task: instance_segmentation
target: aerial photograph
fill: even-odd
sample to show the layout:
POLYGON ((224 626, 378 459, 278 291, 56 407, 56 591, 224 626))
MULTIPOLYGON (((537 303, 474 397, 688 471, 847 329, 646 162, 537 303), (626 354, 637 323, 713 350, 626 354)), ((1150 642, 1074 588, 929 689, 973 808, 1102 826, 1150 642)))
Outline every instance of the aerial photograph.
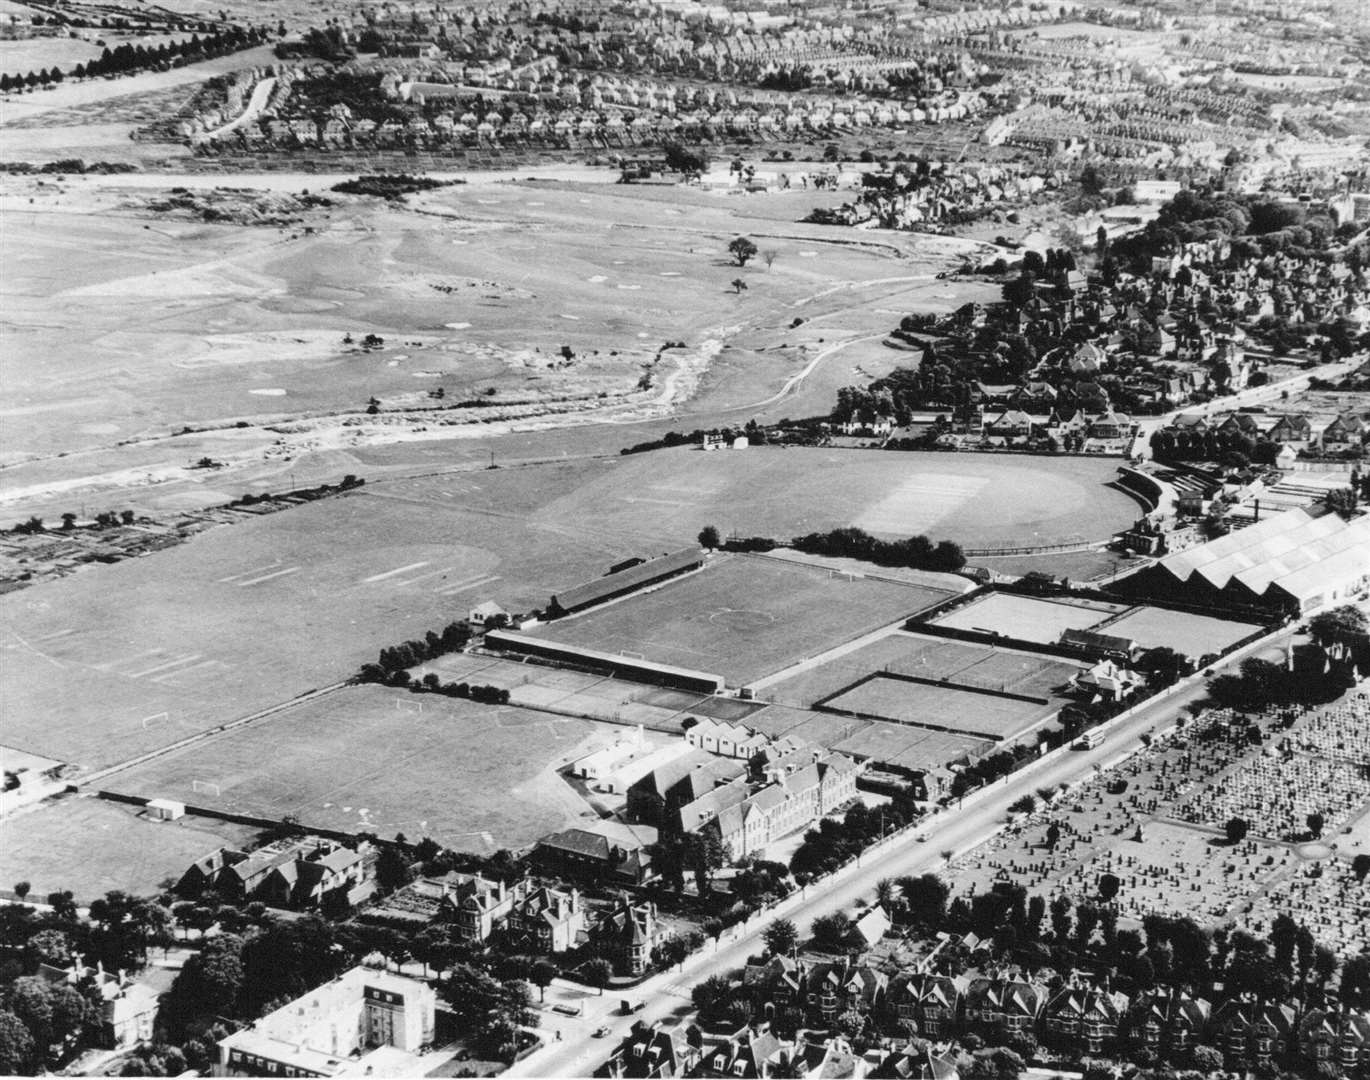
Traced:
POLYGON ((1370 1080, 1370 0, 0 0, 0 1076, 711 1078, 950 1080, 1370 1080))

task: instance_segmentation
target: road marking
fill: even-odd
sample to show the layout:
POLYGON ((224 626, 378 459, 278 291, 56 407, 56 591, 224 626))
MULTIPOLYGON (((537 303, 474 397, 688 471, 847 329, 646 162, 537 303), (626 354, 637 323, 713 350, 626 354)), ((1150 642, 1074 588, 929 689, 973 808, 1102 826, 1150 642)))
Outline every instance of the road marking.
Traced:
POLYGON ((188 654, 168 661, 164 661, 144 670, 134 673, 129 673, 127 677, 132 678, 139 678, 198 660, 202 654, 188 654))
POLYGON ((298 572, 302 568, 298 566, 277 571, 260 577, 244 581, 238 582, 238 587, 246 587, 255 585, 270 580, 298 572))
POLYGON ((387 579, 404 573, 430 565, 430 561, 425 560, 382 573, 363 579, 361 583, 372 583, 387 579))

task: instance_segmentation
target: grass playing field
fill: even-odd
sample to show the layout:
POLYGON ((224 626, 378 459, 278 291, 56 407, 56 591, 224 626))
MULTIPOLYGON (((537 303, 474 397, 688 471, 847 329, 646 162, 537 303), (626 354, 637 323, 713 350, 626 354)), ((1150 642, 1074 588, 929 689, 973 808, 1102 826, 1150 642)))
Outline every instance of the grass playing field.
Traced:
POLYGON ((744 684, 942 600, 947 595, 937 590, 868 579, 853 580, 821 570, 769 558, 718 555, 704 571, 671 581, 657 589, 553 623, 536 632, 539 637, 607 652, 641 656, 657 662, 720 674, 732 685, 744 684))
POLYGON ((1082 458, 1034 459, 869 450, 755 448, 743 452, 708 453, 682 448, 626 457, 602 475, 548 504, 538 516, 549 521, 587 516, 609 527, 638 528, 646 513, 661 529, 688 536, 710 522, 726 533, 783 537, 854 524, 879 535, 904 537, 921 533, 973 547, 1105 539, 1135 517, 1136 503, 1107 485, 1117 468, 1107 461, 1082 458))
POLYGON ((1134 609, 1115 622, 1105 623, 1100 632, 1134 639, 1144 648, 1167 646, 1184 655, 1199 657, 1209 653, 1218 653, 1230 645, 1260 629, 1258 624, 1234 621, 1152 607, 1143 606, 1134 609))
POLYGON ((490 707, 433 695, 412 695, 374 687, 355 687, 301 706, 268 721, 231 732, 204 745, 164 756, 111 778, 107 786, 123 794, 171 798, 210 808, 275 819, 294 814, 304 825, 346 831, 370 831, 389 838, 402 831, 411 838, 431 836, 452 849, 491 852, 501 847, 518 848, 592 813, 590 809, 554 770, 571 759, 614 740, 624 729, 577 719, 566 719, 513 707, 490 707))
POLYGON ((151 821, 137 808, 88 796, 68 796, 33 808, 0 822, 0 879, 7 887, 24 880, 31 882, 33 898, 41 900, 51 892, 70 889, 81 904, 117 888, 140 896, 155 893, 179 877, 190 863, 221 846, 241 846, 250 842, 260 830, 246 826, 200 818, 183 818, 174 822, 151 821))
POLYGON ((953 686, 928 685, 892 678, 876 677, 826 702, 827 707, 867 716, 885 718, 906 724, 919 725, 1000 739, 1011 737, 1058 708, 1060 703, 1044 705, 982 693, 975 693, 953 686))
POLYGON ((1047 643, 1057 643, 1062 632, 1069 629, 1088 629, 1112 615, 1127 611, 1128 605, 1075 600, 1049 600, 996 592, 934 620, 936 624, 958 629, 995 633, 1019 640, 1047 643))

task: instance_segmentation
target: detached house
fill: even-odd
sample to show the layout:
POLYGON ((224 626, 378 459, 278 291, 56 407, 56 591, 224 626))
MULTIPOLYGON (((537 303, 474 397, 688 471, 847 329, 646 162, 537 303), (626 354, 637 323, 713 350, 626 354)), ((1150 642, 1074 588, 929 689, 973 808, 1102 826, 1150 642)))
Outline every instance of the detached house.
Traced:
POLYGON ((527 882, 518 882, 511 886, 476 875, 454 874, 443 880, 443 895, 439 908, 440 916, 454 923, 461 940, 476 942, 485 941, 494 930, 506 923, 515 904, 523 899, 527 892, 527 882))
POLYGON ((510 932, 521 938, 538 951, 546 953, 565 952, 575 947, 585 929, 585 912, 583 903, 577 890, 562 891, 546 887, 531 890, 528 895, 514 904, 508 920, 510 932))
POLYGON ((598 954, 610 960, 617 974, 634 976, 643 974, 651 960, 652 954, 662 935, 662 931, 657 921, 655 904, 650 902, 633 903, 625 897, 610 909, 601 913, 589 930, 589 940, 592 947, 598 954))

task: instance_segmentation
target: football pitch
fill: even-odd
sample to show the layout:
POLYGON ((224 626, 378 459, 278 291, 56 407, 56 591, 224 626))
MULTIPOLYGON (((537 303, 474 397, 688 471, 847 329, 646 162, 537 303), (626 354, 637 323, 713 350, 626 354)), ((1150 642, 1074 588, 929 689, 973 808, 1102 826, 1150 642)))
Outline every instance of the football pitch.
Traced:
POLYGON ((291 814, 305 827, 376 834, 391 839, 400 831, 413 840, 428 835, 452 849, 485 852, 524 846, 593 812, 554 770, 572 758, 613 740, 623 728, 511 707, 493 707, 435 695, 413 695, 377 687, 355 687, 319 698, 259 724, 243 727, 205 743, 162 756, 109 778, 106 788, 128 796, 173 798, 193 806, 278 821, 291 814))
POLYGON ((931 588, 851 576, 808 566, 759 557, 717 555, 703 571, 675 579, 658 588, 538 628, 536 635, 555 642, 719 674, 731 685, 742 685, 944 600, 950 594, 931 588))

